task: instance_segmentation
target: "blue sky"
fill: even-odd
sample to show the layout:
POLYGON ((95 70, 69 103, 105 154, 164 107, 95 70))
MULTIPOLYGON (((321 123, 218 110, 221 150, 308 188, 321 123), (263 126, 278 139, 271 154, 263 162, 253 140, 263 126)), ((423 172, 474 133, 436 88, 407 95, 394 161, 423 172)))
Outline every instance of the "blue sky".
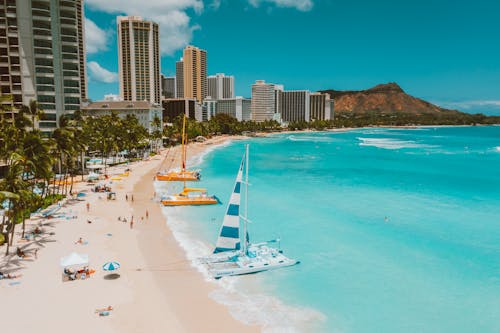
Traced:
POLYGON ((377 1, 295 0, 86 0, 87 54, 90 98, 97 100, 107 93, 118 93, 117 71, 116 15, 139 15, 160 23, 163 75, 173 75, 175 70, 175 61, 179 59, 184 45, 191 44, 207 50, 208 58, 208 75, 220 72, 235 76, 236 94, 249 97, 252 83, 258 79, 285 85, 285 89, 364 89, 383 82, 397 82, 408 93, 444 106, 456 108, 466 111, 500 114, 500 2, 491 0, 462 1, 437 0, 401 1, 383 0, 377 1))

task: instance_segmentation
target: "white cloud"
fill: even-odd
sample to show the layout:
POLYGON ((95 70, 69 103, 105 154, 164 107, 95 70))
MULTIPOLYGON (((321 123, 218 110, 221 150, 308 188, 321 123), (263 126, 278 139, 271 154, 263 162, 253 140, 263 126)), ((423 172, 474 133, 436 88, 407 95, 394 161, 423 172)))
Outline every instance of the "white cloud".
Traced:
MULTIPOLYGON (((200 15, 203 11, 204 5, 202 0, 104 0, 87 0, 86 3, 91 8, 113 14, 122 15, 122 14, 140 16, 158 23, 160 28, 160 43, 161 53, 169 55, 190 43, 194 31, 200 28, 198 25, 192 24, 190 18, 185 11, 191 10, 200 15)), ((213 2, 217 5, 217 0, 213 2)))
POLYGON ((294 8, 301 11, 310 11, 313 7, 313 1, 311 0, 248 0, 251 5, 255 7, 259 7, 261 3, 269 3, 273 4, 278 7, 281 7, 294 8))
POLYGON ((96 53, 102 51, 106 51, 108 48, 108 39, 109 33, 106 31, 100 28, 90 19, 86 18, 85 21, 85 29, 86 49, 87 53, 96 53))
POLYGON ((495 109, 500 108, 500 100, 468 100, 470 101, 448 102, 438 102, 434 103, 437 104, 443 107, 450 108, 464 109, 468 110, 469 109, 482 108, 495 109))
POLYGON ((114 72, 112 72, 100 66, 97 62, 93 61, 87 62, 87 66, 89 70, 89 75, 91 79, 96 81, 98 82, 109 83, 113 83, 118 81, 118 74, 114 72))

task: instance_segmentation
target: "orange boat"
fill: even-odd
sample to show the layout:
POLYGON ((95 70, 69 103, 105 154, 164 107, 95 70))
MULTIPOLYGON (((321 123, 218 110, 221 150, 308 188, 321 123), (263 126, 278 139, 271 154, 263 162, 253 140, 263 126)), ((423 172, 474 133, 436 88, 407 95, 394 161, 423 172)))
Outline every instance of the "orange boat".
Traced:
POLYGON ((174 206, 197 205, 209 205, 221 203, 215 195, 209 196, 206 189, 200 188, 188 188, 184 187, 183 191, 176 195, 170 195, 162 199, 161 201, 164 206, 174 206))
POLYGON ((181 169, 178 171, 170 171, 166 173, 162 173, 158 172, 156 176, 156 180, 161 181, 199 181, 201 176, 198 171, 190 170, 186 170, 187 148, 188 140, 185 128, 186 128, 186 115, 184 115, 183 123, 182 144, 181 152, 182 150, 181 169))

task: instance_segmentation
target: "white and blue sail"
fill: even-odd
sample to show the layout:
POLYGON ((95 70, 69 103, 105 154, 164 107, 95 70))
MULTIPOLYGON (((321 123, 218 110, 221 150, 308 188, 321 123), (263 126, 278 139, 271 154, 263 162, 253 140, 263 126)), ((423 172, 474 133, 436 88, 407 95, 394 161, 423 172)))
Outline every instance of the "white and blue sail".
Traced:
POLYGON ((233 191, 231 195, 219 234, 214 252, 215 253, 230 251, 240 250, 240 222, 239 218, 241 198, 242 179, 245 156, 244 156, 241 163, 236 179, 233 191))

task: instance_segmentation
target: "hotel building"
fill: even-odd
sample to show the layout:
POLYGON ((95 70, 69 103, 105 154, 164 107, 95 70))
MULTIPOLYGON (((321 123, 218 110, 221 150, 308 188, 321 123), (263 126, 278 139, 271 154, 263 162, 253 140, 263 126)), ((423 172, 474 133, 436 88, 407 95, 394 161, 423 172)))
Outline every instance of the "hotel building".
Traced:
POLYGON ((283 122, 287 122, 310 121, 310 92, 306 90, 301 90, 299 91, 277 91, 277 112, 280 113, 283 122))
POLYGON ((153 22, 144 20, 138 16, 117 16, 118 36, 119 74, 120 82, 120 94, 125 101, 148 101, 155 104, 160 104, 161 96, 160 63, 158 24, 153 22))
POLYGON ((183 98, 194 98, 201 103, 207 96, 207 58, 206 51, 190 45, 184 49, 183 56, 183 84, 184 88, 183 93, 183 98))
POLYGON ((214 99, 221 100, 223 99, 234 98, 234 76, 227 76, 223 73, 217 73, 216 75, 208 76, 208 95, 214 99))
POLYGON ((94 102, 82 108, 89 116, 99 116, 108 115, 115 111, 119 117, 123 119, 128 115, 132 115, 136 117, 141 125, 151 133, 157 129, 152 125, 155 118, 159 118, 161 122, 163 122, 162 107, 156 104, 145 101, 97 101, 99 102, 94 102))
POLYGON ((230 99, 226 99, 218 100, 216 104, 216 114, 226 114, 231 116, 235 118, 239 121, 246 121, 251 120, 251 99, 246 99, 242 97, 238 96, 238 97, 230 99))
POLYGON ((333 98, 332 100, 329 94, 316 92, 310 94, 310 121, 319 120, 333 120, 334 104, 333 98))
POLYGON ((276 96, 278 91, 283 90, 283 86, 267 83, 263 80, 257 80, 255 84, 252 85, 251 112, 252 120, 258 122, 263 122, 263 121, 276 119, 277 113, 277 106, 276 104, 277 100, 276 96))
POLYGON ((161 75, 162 85, 162 97, 165 98, 175 98, 176 96, 176 78, 175 76, 167 77, 163 75, 161 75))
POLYGON ((178 98, 184 98, 184 63, 182 57, 180 60, 176 62, 176 93, 175 97, 178 98))
POLYGON ((12 95, 12 102, 5 102, 18 109, 23 105, 28 105, 31 100, 36 100, 44 111, 44 115, 36 125, 43 131, 48 133, 57 128, 59 118, 64 114, 72 113, 80 108, 81 102, 87 98, 87 94, 84 27, 83 29, 84 9, 82 0, 40 0, 36 1, 18 0, 0 0, 0 91, 2 95, 12 95))

